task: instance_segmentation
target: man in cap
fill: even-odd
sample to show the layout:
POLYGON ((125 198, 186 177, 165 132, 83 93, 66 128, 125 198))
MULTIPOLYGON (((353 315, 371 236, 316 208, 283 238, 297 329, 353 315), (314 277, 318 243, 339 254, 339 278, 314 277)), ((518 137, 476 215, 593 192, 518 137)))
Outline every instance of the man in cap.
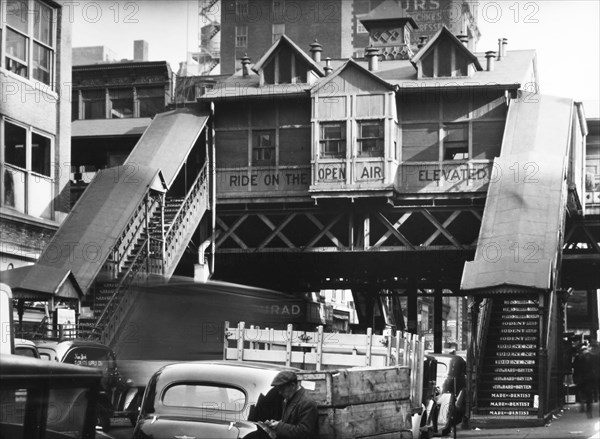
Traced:
POLYGON ((271 383, 284 398, 282 419, 279 421, 270 420, 265 423, 276 435, 277 439, 316 439, 318 436, 318 415, 317 406, 315 402, 298 383, 298 378, 295 372, 289 371, 283 371, 278 373, 271 383))

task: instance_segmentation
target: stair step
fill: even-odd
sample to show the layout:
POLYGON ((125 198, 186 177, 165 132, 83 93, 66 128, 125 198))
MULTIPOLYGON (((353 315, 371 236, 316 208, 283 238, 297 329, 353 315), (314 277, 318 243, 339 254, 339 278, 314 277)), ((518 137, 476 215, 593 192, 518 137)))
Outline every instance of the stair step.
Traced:
POLYGON ((485 350, 486 359, 487 357, 495 358, 502 358, 521 359, 525 358, 528 359, 537 358, 537 350, 499 350, 492 348, 485 350))
MULTIPOLYGON (((492 343, 493 344, 489 347, 496 350, 503 350, 526 351, 537 351, 538 347, 537 343, 526 343, 512 344, 500 342, 492 343)), ((490 344, 489 340, 487 344, 490 344)))
POLYGON ((501 416, 485 414, 487 415, 473 414, 470 419, 470 427, 473 428, 519 428, 543 426, 546 421, 542 418, 538 418, 537 413, 533 415, 501 416))
POLYGON ((488 357, 484 359, 484 365, 488 366, 535 366, 537 363, 537 358, 521 358, 499 357, 488 357))
POLYGON ((539 312, 539 308, 537 306, 527 305, 507 305, 503 304, 497 307, 493 306, 493 312, 521 312, 525 313, 532 312, 539 312))
POLYGON ((530 416, 537 415, 538 409, 536 408, 516 408, 512 409, 498 408, 478 408, 478 414, 489 415, 510 417, 521 416, 530 416))
POLYGON ((495 366, 491 367, 489 366, 485 368, 483 373, 496 374, 532 374, 536 372, 536 368, 532 367, 512 366, 495 366))
POLYGON ((532 336, 532 334, 538 334, 537 327, 533 326, 529 327, 515 326, 511 327, 509 326, 505 326, 501 328, 493 328, 488 331, 488 341, 491 337, 500 336, 512 335, 525 336, 532 336))
POLYGON ((489 373, 482 373, 479 380, 482 384, 484 382, 490 383, 502 382, 519 383, 517 382, 533 383, 536 379, 533 375, 517 374, 509 374, 500 376, 489 373))
POLYGON ((509 383, 481 383, 479 387, 481 392, 492 392, 490 391, 499 392, 505 392, 509 391, 512 392, 519 391, 528 392, 537 391, 537 382, 532 383, 517 383, 513 384, 509 383))
POLYGON ((496 400, 499 398, 504 398, 508 400, 522 400, 533 399, 537 393, 533 391, 506 391, 488 390, 480 393, 478 400, 487 400, 492 399, 496 400))
POLYGON ((491 408, 514 409, 533 409, 538 410, 535 406, 534 397, 530 400, 526 400, 520 399, 521 400, 499 399, 486 399, 478 398, 478 408, 481 409, 491 408))
POLYGON ((530 312, 515 312, 513 311, 507 314, 503 312, 493 312, 491 318, 492 322, 496 322, 506 320, 538 320, 540 315, 530 312))
MULTIPOLYGON (((538 336, 528 335, 496 335, 495 341, 501 343, 534 343, 537 345, 538 340, 538 336)), ((488 341, 491 339, 488 335, 488 341)))

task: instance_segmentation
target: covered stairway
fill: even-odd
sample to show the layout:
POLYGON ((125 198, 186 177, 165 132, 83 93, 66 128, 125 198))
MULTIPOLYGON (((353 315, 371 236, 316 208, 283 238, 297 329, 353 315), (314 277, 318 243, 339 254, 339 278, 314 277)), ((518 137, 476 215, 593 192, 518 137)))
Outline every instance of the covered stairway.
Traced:
POLYGON ((470 296, 470 313, 471 325, 468 355, 468 392, 472 426, 497 426, 514 427, 543 423, 550 412, 561 405, 560 396, 563 380, 560 355, 563 327, 561 300, 560 270, 566 217, 569 212, 569 188, 576 188, 573 161, 573 137, 577 127, 574 103, 570 100, 520 92, 509 108, 501 153, 494 163, 495 176, 491 179, 474 261, 466 263, 460 288, 470 296))
POLYGON ((153 120, 123 165, 103 170, 97 174, 45 249, 37 263, 27 269, 27 279, 30 284, 41 283, 72 276, 82 295, 80 306, 78 335, 93 338, 114 346, 118 341, 128 314, 135 299, 132 285, 150 275, 172 276, 189 243, 209 208, 207 128, 208 116, 188 109, 178 109, 157 115, 153 120), (47 277, 49 270, 55 273, 65 272, 65 276, 47 277))

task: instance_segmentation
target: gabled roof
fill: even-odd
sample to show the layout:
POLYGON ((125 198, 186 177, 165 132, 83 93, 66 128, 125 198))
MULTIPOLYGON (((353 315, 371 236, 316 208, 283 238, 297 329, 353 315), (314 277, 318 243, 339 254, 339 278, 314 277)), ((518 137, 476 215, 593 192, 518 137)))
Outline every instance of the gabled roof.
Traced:
POLYGON ((254 66, 252 70, 258 73, 259 71, 263 69, 265 65, 272 55, 280 45, 287 44, 291 47, 294 52, 302 59, 308 63, 313 69, 316 72, 321 76, 325 76, 323 68, 318 64, 308 55, 296 44, 289 38, 285 35, 282 35, 269 49, 259 60, 254 66))
POLYGON ((72 272, 67 268, 57 268, 49 266, 44 266, 30 265, 8 270, 2 272, 2 281, 11 287, 14 299, 36 299, 47 300, 53 297, 64 299, 78 299, 82 296, 82 292, 72 272))
POLYGON ((56 269, 60 273, 72 272, 83 292, 86 293, 114 248, 117 241, 128 225, 136 210, 150 188, 163 185, 160 170, 133 163, 132 164, 101 170, 94 178, 46 247, 36 264, 31 267, 36 279, 43 279, 47 269, 56 269))
POLYGON ((450 38, 451 42, 475 65, 476 69, 481 71, 483 69, 477 57, 466 47, 463 44, 446 26, 443 26, 411 60, 412 64, 416 66, 417 62, 419 61, 431 52, 432 48, 438 43, 436 42, 445 36, 450 38))
POLYGON ((360 19, 364 27, 369 30, 370 25, 374 25, 378 22, 399 21, 409 22, 414 29, 418 29, 418 26, 414 19, 408 15, 397 1, 391 0, 386 0, 374 9, 366 16, 360 19))
POLYGON ((126 164, 134 167, 139 165, 160 170, 168 188, 172 184, 208 120, 209 114, 198 112, 188 108, 179 108, 175 110, 157 114, 140 139, 127 159, 126 164))
POLYGON ((393 85, 383 79, 374 72, 371 71, 361 65, 352 59, 348 59, 347 61, 337 68, 325 78, 321 79, 311 90, 312 95, 319 90, 327 84, 336 77, 340 75, 343 71, 349 68, 356 68, 364 74, 368 76, 390 90, 394 90, 395 88, 393 85))

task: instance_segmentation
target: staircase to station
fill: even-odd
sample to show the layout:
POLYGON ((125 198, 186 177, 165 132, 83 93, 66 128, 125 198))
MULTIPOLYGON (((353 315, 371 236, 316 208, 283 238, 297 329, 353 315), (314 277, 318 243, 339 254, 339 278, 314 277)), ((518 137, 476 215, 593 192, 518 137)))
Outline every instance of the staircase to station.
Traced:
POLYGON ((484 358, 480 367, 478 382, 477 409, 476 415, 500 416, 525 419, 537 416, 539 404, 539 363, 538 359, 539 339, 539 314, 538 305, 533 300, 513 299, 494 299, 484 350, 484 358))
POLYGON ((105 271, 114 273, 114 279, 105 280, 101 277, 95 282, 94 291, 82 304, 92 310, 93 316, 80 319, 80 325, 88 327, 88 336, 109 345, 116 344, 137 295, 135 289, 129 287, 143 281, 150 275, 170 277, 175 270, 192 236, 208 208, 208 198, 206 166, 204 166, 185 197, 172 197, 167 194, 161 201, 160 195, 146 197, 142 217, 135 232, 130 229, 124 231, 121 241, 128 237, 130 243, 118 252, 119 246, 115 246, 115 252, 105 265, 105 271))

